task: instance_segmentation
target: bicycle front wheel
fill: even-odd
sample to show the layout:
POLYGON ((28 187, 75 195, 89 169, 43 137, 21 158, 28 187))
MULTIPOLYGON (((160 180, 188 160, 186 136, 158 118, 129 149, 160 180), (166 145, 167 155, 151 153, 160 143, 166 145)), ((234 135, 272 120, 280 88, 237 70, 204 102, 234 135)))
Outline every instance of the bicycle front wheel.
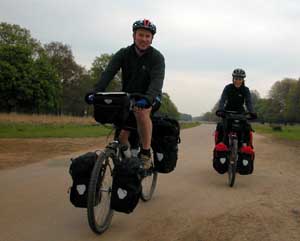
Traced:
POLYGON ((147 175, 147 176, 142 179, 142 187, 141 198, 143 201, 147 201, 151 200, 152 197, 155 189, 156 188, 157 178, 157 172, 152 172, 152 173, 147 175))
POLYGON ((230 155, 228 167, 228 185, 232 188, 235 182, 236 172, 237 165, 238 151, 238 141, 237 139, 233 139, 231 153, 230 151, 230 155))
POLYGON ((111 155, 106 152, 101 153, 94 166, 93 171, 91 175, 88 192, 87 213, 89 226, 95 233, 100 234, 107 230, 110 225, 113 215, 113 211, 110 207, 110 203, 112 186, 112 173, 113 163, 111 155))
MULTIPOLYGON (((158 173, 155 171, 154 170, 154 162, 152 158, 152 166, 150 170, 146 172, 142 180, 142 186, 141 199, 146 202, 147 201, 151 200, 152 197, 155 189, 156 187, 158 173)), ((153 158, 153 155, 152 156, 153 158)))

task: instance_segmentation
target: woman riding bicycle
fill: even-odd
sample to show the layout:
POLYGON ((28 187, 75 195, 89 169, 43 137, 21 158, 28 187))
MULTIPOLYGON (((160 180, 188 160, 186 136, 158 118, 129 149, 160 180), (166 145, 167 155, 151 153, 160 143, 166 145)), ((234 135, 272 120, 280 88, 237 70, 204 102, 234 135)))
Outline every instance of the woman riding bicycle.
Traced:
MULTIPOLYGON (((156 32, 156 26, 147 19, 135 21, 132 26, 134 43, 130 46, 121 49, 116 53, 114 55, 103 73, 101 74, 100 79, 96 85, 95 92, 103 92, 120 69, 122 70, 122 91, 130 93, 137 93, 142 96, 136 100, 134 110, 134 115, 137 123, 137 127, 140 138, 141 145, 141 149, 139 153, 139 158, 143 161, 144 169, 149 169, 151 166, 151 151, 150 153, 152 130, 152 123, 150 115, 154 108, 158 109, 157 107, 160 101, 165 73, 165 64, 163 55, 158 50, 151 46, 153 38, 156 32)), ((122 144, 129 146, 129 140, 130 130, 122 129, 119 136, 119 139, 122 144)), ((86 102, 92 103, 93 99, 93 92, 86 95, 86 102)))
MULTIPOLYGON (((251 94, 249 88, 245 86, 245 80, 246 74, 244 70, 238 68, 233 71, 232 76, 233 77, 232 81, 233 83, 226 85, 222 93, 220 101, 218 110, 216 111, 216 115, 220 117, 224 117, 224 111, 235 111, 240 113, 244 113, 245 111, 244 105, 246 105, 247 110, 253 120, 257 118, 256 112, 255 114, 252 103, 251 94)), ((223 122, 219 122, 216 129, 215 138, 216 144, 227 141, 223 139, 225 135, 224 134, 224 127, 223 122)), ((251 127, 248 123, 244 131, 244 141, 248 145, 252 146, 251 139, 251 127)))

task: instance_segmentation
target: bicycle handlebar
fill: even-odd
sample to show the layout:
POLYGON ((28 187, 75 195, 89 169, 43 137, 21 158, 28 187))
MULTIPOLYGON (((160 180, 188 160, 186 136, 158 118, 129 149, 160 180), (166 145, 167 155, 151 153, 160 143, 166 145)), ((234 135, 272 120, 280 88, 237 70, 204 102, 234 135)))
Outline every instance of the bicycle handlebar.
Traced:
MULTIPOLYGON (((104 95, 112 96, 110 95, 117 96, 128 96, 130 103, 130 110, 134 108, 136 106, 136 102, 141 99, 144 98, 146 99, 146 95, 140 94, 141 93, 136 93, 118 92, 98 92, 93 94, 94 96, 99 95, 106 96, 104 95)), ((151 105, 152 104, 148 103, 149 106, 145 106, 145 108, 147 108, 151 106, 151 105)), ((93 101, 92 105, 94 103, 94 99, 93 101)))
POLYGON ((223 114, 218 114, 217 112, 217 115, 223 118, 227 119, 231 119, 246 120, 253 120, 257 118, 256 116, 252 116, 254 115, 250 112, 242 112, 234 111, 225 110, 221 111, 222 113, 223 114))

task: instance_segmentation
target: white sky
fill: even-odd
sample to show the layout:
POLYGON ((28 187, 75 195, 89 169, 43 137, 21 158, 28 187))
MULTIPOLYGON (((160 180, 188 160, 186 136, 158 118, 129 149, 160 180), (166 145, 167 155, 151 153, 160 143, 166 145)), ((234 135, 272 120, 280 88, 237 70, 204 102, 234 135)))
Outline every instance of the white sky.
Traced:
POLYGON ((0 22, 6 22, 19 25, 30 30, 33 37, 39 40, 44 44, 53 41, 57 41, 70 45, 77 63, 89 68, 95 57, 105 53, 113 53, 122 47, 129 46, 132 42, 131 25, 137 19, 148 18, 157 25, 157 32, 152 45, 162 52, 165 57, 166 65, 166 76, 163 91, 168 92, 179 111, 197 116, 211 110, 220 96, 225 84, 230 83, 232 70, 238 67, 243 68, 247 71, 246 85, 258 91, 265 98, 271 86, 277 81, 287 77, 299 79, 300 75, 300 2, 295 0, 274 0, 270 1, 248 0, 240 1, 236 0, 184 1, 174 0, 170 1, 160 0, 143 1, 131 0, 35 0, 0 0, 0 22))

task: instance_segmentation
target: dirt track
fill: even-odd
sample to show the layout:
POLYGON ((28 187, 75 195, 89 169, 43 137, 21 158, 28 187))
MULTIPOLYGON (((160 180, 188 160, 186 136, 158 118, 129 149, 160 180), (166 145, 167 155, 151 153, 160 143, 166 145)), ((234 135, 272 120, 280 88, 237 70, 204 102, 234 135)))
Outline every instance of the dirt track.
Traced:
POLYGON ((236 186, 230 189, 226 184, 227 176, 218 174, 212 169, 211 156, 213 145, 213 125, 202 125, 199 127, 182 131, 182 142, 180 146, 180 158, 177 169, 172 174, 159 176, 157 189, 152 200, 147 203, 140 202, 134 213, 127 215, 116 213, 113 219, 111 228, 101 236, 95 235, 88 227, 85 209, 77 209, 72 207, 68 200, 67 190, 71 182, 68 172, 68 156, 63 156, 18 168, 0 171, 0 241, 88 241, 92 240, 135 241, 258 241, 300 241, 300 149, 296 146, 289 146, 259 135, 255 135, 256 159, 254 174, 250 176, 237 176, 236 186))

